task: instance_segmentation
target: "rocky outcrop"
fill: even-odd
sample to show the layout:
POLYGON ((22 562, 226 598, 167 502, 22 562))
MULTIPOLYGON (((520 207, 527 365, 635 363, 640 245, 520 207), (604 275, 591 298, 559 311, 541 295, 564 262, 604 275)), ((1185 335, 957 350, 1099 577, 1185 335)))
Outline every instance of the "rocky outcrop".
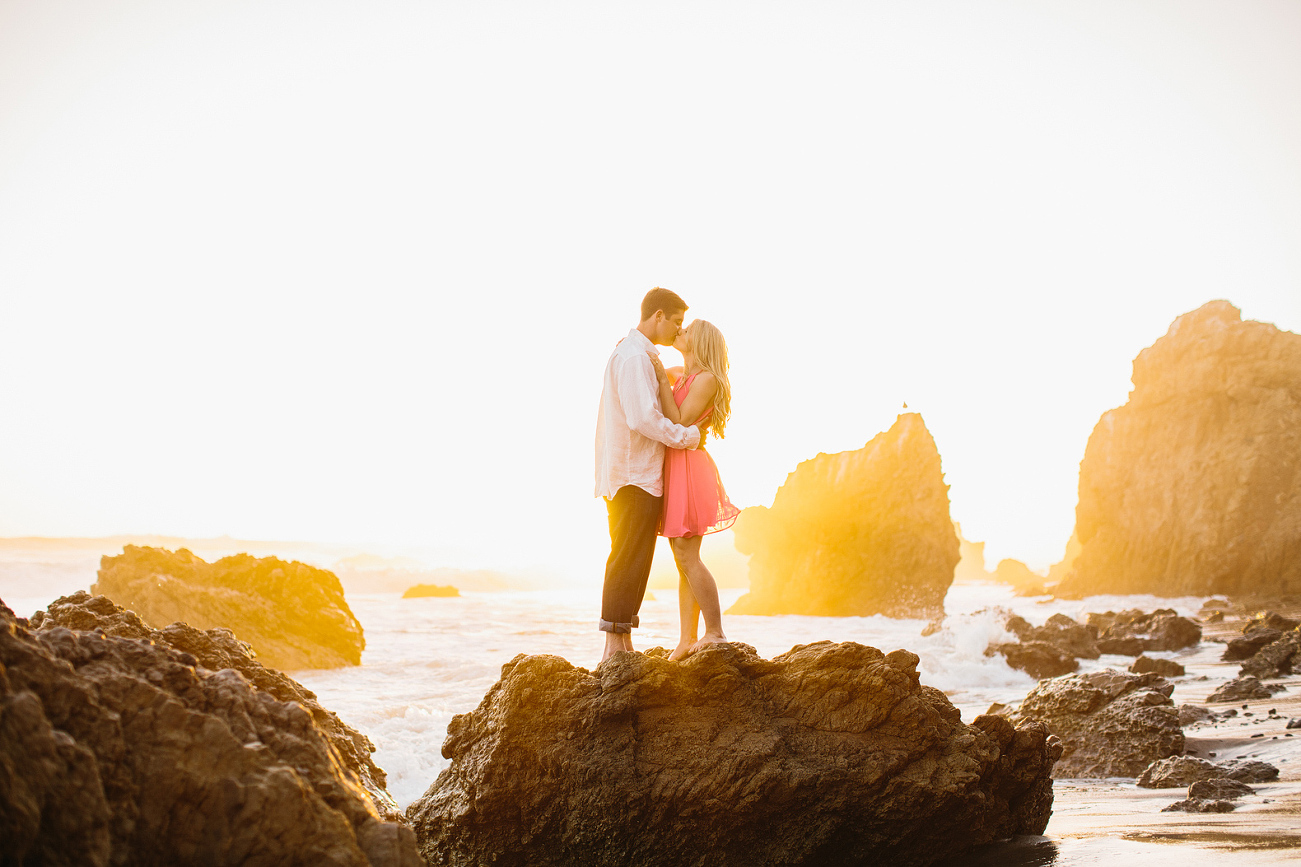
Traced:
POLYGON ((1119 612, 1091 613, 1087 615, 1087 623, 1098 631, 1097 647, 1102 653, 1137 656, 1147 651, 1156 652, 1178 650, 1196 645, 1201 640, 1202 630, 1198 624, 1170 609, 1158 609, 1150 613, 1135 609, 1119 612))
POLYGON ((992 575, 994 581, 1010 585, 1015 589, 1017 595, 1024 596, 1037 596, 1046 594, 1045 578, 1029 569, 1027 565, 1021 561, 1009 558, 1002 560, 998 563, 992 575))
POLYGON ((744 645, 715 645, 674 664, 661 654, 617 654, 592 673, 552 656, 517 656, 474 712, 453 718, 442 753, 452 763, 408 812, 428 862, 455 865, 700 865, 927 864, 996 838, 1042 832, 1051 811, 1051 771, 1057 748, 1042 725, 1029 723, 1016 728, 1003 717, 981 716, 968 726, 940 691, 919 684, 916 656, 903 650, 886 655, 868 646, 820 642, 765 661, 744 645))
POLYGON ((1055 768, 1055 777, 1064 778, 1136 777, 1155 760, 1183 754, 1185 743, 1177 712, 1170 698, 1174 686, 1155 674, 1135 675, 1107 669, 1097 672, 1070 675, 1039 682, 1017 709, 1015 719, 1040 721, 1063 741, 1063 754, 1055 768))
POLYGON ((265 664, 276 669, 291 670, 359 665, 365 642, 362 628, 348 606, 340 582, 333 573, 298 562, 240 554, 223 558, 210 564, 183 548, 176 551, 127 545, 122 555, 103 558, 94 592, 138 613, 145 622, 157 628, 180 620, 198 629, 229 628, 243 641, 249 643, 265 664))
POLYGON ((985 651, 987 656, 996 653, 1003 655, 1008 665, 1013 668, 1024 671, 1032 677, 1039 679, 1055 677, 1075 672, 1079 666, 1077 659, 1072 655, 1049 643, 1041 641, 1029 641, 1017 643, 1005 643, 992 646, 985 651))
POLYGON ((1265 629, 1231 639, 1227 644, 1221 659, 1225 661, 1243 661, 1251 658, 1263 648, 1283 637, 1283 632, 1265 629))
POLYGON ((1206 698, 1208 702, 1234 702, 1267 699, 1277 692, 1286 691, 1286 687, 1276 684, 1262 684, 1257 678, 1249 676, 1242 676, 1229 681, 1218 688, 1206 698))
POLYGON ((1093 431, 1081 463, 1075 532, 1083 548, 1055 593, 1074 597, 1102 593, 1149 593, 1166 596, 1301 592, 1301 336, 1261 322, 1242 321, 1240 311, 1225 301, 1213 301, 1176 319, 1165 336, 1139 354, 1133 363, 1133 388, 1127 404, 1104 414, 1093 431))
MULTIPOLYGON (((35 632, 0 603, 0 770, 0 824, 6 864, 185 864, 386 865, 420 867, 412 830, 396 821, 392 802, 382 790, 383 774, 374 768, 369 780, 355 770, 357 760, 329 729, 343 726, 315 702, 282 701, 233 668, 209 669, 181 645, 195 648, 214 664, 248 655, 227 632, 200 633, 178 624, 170 632, 151 630, 129 612, 85 596, 65 602, 60 617, 94 621, 86 631, 54 625, 51 614, 35 632)), ((262 682, 276 683, 280 673, 266 672, 262 682)))
POLYGON ((743 510, 734 527, 736 550, 749 555, 750 590, 728 612, 738 614, 873 615, 934 618, 939 616, 959 558, 959 542, 949 515, 948 493, 935 444, 918 413, 901 414, 890 430, 873 438, 862 450, 820 455, 799 465, 778 491, 771 508, 759 506, 743 510))

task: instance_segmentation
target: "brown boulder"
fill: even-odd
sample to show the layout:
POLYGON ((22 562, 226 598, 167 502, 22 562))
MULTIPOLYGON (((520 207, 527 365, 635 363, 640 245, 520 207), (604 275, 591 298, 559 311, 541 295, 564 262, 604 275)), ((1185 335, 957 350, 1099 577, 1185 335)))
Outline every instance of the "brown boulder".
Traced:
MULTIPOLYGON (((57 625, 34 633, 0 603, 0 770, 0 818, 4 863, 89 865, 130 864, 260 864, 420 867, 411 829, 386 819, 391 802, 378 804, 306 706, 259 690, 235 669, 214 671, 201 666, 195 656, 156 638, 124 638, 101 631, 74 631, 57 625)), ((226 635, 206 636, 217 645, 226 644, 226 635)), ((118 610, 110 614, 125 623, 131 620, 118 610)))
POLYGON ((1063 753, 1053 774, 1059 778, 1136 777, 1155 760, 1183 753, 1185 742, 1177 712, 1170 698, 1174 686, 1155 674, 1135 675, 1108 669, 1097 672, 1071 675, 1040 681, 1021 704, 1016 713, 1017 719, 1042 721, 1063 743, 1063 753))
POLYGON ((801 463, 777 492, 771 509, 759 506, 744 509, 734 527, 736 550, 749 555, 750 592, 736 601, 729 614, 874 615, 933 618, 942 615, 944 599, 959 559, 959 542, 949 514, 948 486, 944 483, 939 453, 919 414, 901 414, 890 430, 873 438, 863 449, 819 456, 801 463))
POLYGON ((121 556, 104 557, 92 591, 138 613, 148 624, 158 627, 180 621, 200 629, 228 627, 243 641, 248 642, 268 667, 290 670, 358 665, 365 645, 363 630, 347 604, 341 584, 333 573, 298 562, 287 562, 274 557, 256 558, 248 554, 232 555, 210 564, 183 548, 177 551, 128 545, 121 556))
POLYGON ((1002 717, 982 716, 968 726, 940 691, 919 684, 914 654, 822 641, 765 661, 744 645, 716 645, 675 664, 661 654, 617 654, 592 673, 552 656, 517 656, 474 712, 453 718, 442 753, 452 763, 408 812, 428 862, 455 865, 710 865, 927 864, 995 839, 1043 831, 1051 811, 1051 771, 1056 746, 1041 724, 1014 726, 1002 717))
POLYGON ((1301 336, 1262 322, 1241 321, 1240 311, 1225 301, 1213 301, 1176 319, 1166 335, 1138 355, 1133 364, 1133 388, 1127 404, 1104 414, 1093 431, 1081 463, 1075 532, 1082 550, 1056 591, 1059 596, 1146 593, 1168 596, 1301 592, 1301 359, 1301 336))

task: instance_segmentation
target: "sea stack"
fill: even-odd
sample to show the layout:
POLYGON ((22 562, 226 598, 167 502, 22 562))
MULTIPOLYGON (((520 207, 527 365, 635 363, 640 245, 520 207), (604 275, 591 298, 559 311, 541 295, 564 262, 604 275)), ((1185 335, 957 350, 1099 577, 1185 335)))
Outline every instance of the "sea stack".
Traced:
POLYGON ((1133 365, 1133 390, 1126 404, 1103 415, 1091 435, 1081 466, 1075 532, 1082 550, 1055 592, 1068 598, 1100 593, 1165 595, 1258 594, 1283 595, 1301 592, 1301 336, 1265 323, 1241 320, 1240 311, 1226 301, 1213 301, 1176 319, 1165 336, 1139 354, 1133 365))
POLYGON ((918 413, 905 413, 887 431, 877 435, 863 449, 819 456, 799 464, 776 494, 772 508, 758 506, 743 510, 734 528, 736 549, 749 555, 750 591, 727 612, 732 614, 885 615, 896 617, 936 617, 942 613, 944 597, 953 580, 959 557, 959 540, 950 516, 948 492, 935 442, 918 413))
POLYGON ((274 557, 258 558, 242 553, 208 563, 184 548, 176 551, 127 545, 122 556, 103 556, 94 591, 135 612, 147 623, 157 628, 179 621, 200 629, 226 627, 255 651, 260 661, 269 667, 287 671, 359 665, 365 642, 362 627, 348 607, 340 581, 333 573, 295 561, 287 562, 274 557))

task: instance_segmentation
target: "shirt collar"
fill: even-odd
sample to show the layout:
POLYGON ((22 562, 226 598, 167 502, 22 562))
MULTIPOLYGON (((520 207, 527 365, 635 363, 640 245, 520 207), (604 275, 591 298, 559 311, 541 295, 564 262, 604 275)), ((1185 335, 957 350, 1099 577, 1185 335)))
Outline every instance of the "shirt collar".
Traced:
POLYGON ((628 338, 632 340, 644 349, 655 353, 656 355, 660 355, 659 348, 652 343, 638 328, 633 328, 629 333, 628 338))

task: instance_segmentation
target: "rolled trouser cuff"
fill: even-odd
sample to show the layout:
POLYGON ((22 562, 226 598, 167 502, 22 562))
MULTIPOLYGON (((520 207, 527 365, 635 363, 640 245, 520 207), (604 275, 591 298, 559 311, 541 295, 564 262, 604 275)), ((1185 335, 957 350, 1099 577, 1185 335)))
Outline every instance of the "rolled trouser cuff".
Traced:
POLYGON ((637 615, 633 615, 631 622, 614 622, 603 619, 599 620, 599 630, 618 634, 628 634, 635 628, 639 626, 639 619, 637 615))

